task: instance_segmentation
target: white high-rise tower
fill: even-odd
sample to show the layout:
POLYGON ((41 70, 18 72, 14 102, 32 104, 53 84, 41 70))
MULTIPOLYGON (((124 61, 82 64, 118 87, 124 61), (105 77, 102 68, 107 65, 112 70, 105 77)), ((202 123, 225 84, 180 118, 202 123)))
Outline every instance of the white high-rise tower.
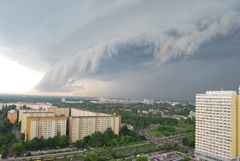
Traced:
POLYGON ((239 107, 239 96, 236 91, 208 91, 204 94, 196 94, 196 133, 195 137, 196 142, 195 149, 195 154, 196 158, 204 160, 213 161, 229 161, 236 160, 240 153, 240 138, 239 132, 240 126, 239 107))

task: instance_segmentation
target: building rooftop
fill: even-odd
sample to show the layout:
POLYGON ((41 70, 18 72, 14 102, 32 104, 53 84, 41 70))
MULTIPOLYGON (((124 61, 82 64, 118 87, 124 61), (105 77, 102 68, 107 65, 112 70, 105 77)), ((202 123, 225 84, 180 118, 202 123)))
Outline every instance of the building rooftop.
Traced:
MULTIPOLYGON (((83 112, 87 112, 88 113, 87 116, 112 116, 114 115, 99 112, 95 112, 83 109, 76 108, 72 108, 70 109, 77 110, 83 112)), ((86 116, 84 115, 79 115, 82 116, 86 116)))
POLYGON ((82 117, 86 118, 90 118, 93 117, 91 118, 98 117, 122 117, 118 115, 94 115, 92 116, 69 116, 72 118, 84 118, 82 117))
POLYGON ((68 118, 65 116, 29 116, 31 117, 26 117, 29 118, 68 118))
POLYGON ((26 111, 24 112, 22 113, 52 113, 54 112, 42 111, 26 111))
POLYGON ((206 94, 235 94, 238 92, 234 91, 226 91, 220 90, 222 91, 206 91, 206 94))
POLYGON ((16 111, 14 110, 11 110, 7 112, 11 113, 16 113, 16 111))
POLYGON ((220 90, 222 91, 206 91, 206 93, 200 93, 195 95, 197 96, 201 96, 210 95, 214 96, 223 95, 235 95, 238 93, 235 91, 226 91, 220 90))

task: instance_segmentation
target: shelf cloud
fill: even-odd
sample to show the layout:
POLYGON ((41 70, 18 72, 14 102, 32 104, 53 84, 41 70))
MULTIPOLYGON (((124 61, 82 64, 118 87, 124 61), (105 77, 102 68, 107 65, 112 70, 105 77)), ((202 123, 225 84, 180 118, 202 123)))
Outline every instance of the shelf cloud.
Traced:
MULTIPOLYGON (((238 33, 240 28, 240 13, 236 12, 226 14, 219 19, 207 21, 191 23, 171 26, 140 34, 134 37, 130 37, 110 40, 92 47, 88 49, 79 51, 78 53, 65 58, 56 64, 49 70, 47 72, 41 81, 37 86, 38 89, 45 91, 67 92, 74 91, 81 93, 88 88, 90 84, 85 79, 90 79, 96 81, 104 81, 115 82, 115 80, 119 80, 123 76, 133 79, 132 76, 139 72, 140 75, 152 69, 158 70, 158 68, 161 68, 161 64, 167 63, 172 60, 180 61, 182 59, 188 58, 197 53, 204 44, 209 44, 217 39, 221 37, 225 37, 235 32, 238 33)), ((135 83, 130 81, 128 85, 134 84, 135 83)))

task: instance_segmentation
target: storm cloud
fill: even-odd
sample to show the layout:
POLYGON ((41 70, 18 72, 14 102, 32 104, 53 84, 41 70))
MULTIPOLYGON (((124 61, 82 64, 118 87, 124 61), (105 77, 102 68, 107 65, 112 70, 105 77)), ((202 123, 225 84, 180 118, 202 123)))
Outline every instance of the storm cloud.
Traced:
POLYGON ((29 0, 11 1, 2 3, 0 7, 0 53, 22 65, 45 74, 35 88, 36 92, 43 94, 55 93, 85 96, 128 97, 139 97, 193 100, 195 93, 211 89, 236 89, 239 83, 240 75, 236 74, 240 66, 238 62, 240 58, 240 36, 239 32, 240 22, 240 5, 239 0, 199 0, 195 1, 189 0, 178 1, 174 0, 167 1, 163 0, 151 1, 133 0, 111 1, 105 0, 100 2, 95 0, 65 2, 60 0, 33 2, 29 0))
MULTIPOLYGON (((101 82, 107 82, 110 84, 116 84, 117 87, 122 85, 126 87, 134 86, 134 80, 137 78, 145 80, 141 78, 155 70, 155 76, 151 75, 151 77, 161 77, 158 68, 162 68, 162 64, 166 63, 172 60, 176 60, 189 58, 202 49, 200 48, 205 44, 206 46, 210 45, 212 41, 232 35, 233 33, 238 34, 240 30, 240 14, 236 12, 226 14, 215 21, 192 23, 168 27, 150 32, 143 33, 135 37, 107 41, 103 43, 86 50, 83 50, 73 56, 67 57, 52 67, 45 75, 37 87, 41 90, 63 92, 67 92, 74 91, 78 93, 83 93, 86 88, 96 89, 88 86, 94 86, 94 83, 101 82), (88 83, 90 79, 95 81, 91 84, 88 83), (122 84, 118 81, 122 79, 122 84)), ((110 89, 115 90, 114 86, 112 85, 110 89)), ((124 91, 119 91, 123 93, 124 91)))

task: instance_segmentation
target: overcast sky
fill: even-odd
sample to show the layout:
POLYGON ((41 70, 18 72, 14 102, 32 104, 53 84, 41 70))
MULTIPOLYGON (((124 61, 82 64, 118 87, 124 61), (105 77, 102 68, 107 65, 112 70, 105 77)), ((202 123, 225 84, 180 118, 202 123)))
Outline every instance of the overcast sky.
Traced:
POLYGON ((70 1, 56 0, 43 0, 39 1, 25 0, 0 1, 0 93, 59 95, 97 96, 102 97, 129 97, 134 98, 138 97, 162 99, 193 100, 196 94, 208 90, 237 90, 240 83, 240 0, 180 0, 144 0, 120 0, 116 1, 110 0, 74 0, 70 1))

